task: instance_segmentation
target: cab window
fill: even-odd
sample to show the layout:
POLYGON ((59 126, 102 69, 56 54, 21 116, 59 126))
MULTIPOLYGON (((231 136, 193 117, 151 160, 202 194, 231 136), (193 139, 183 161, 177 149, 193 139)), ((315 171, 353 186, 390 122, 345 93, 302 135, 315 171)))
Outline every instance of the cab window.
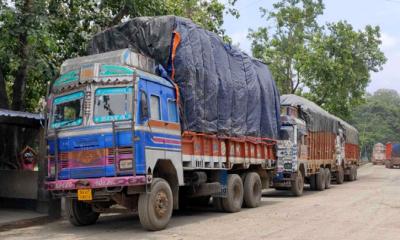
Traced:
POLYGON ((115 121, 130 120, 132 117, 132 104, 131 106, 132 98, 132 87, 123 87, 121 88, 100 88, 95 91, 94 121, 96 123, 108 122, 115 121))
POLYGON ((150 109, 151 119, 156 120, 161 120, 160 102, 160 98, 158 96, 152 95, 151 94, 150 101, 150 109))
POLYGON ((83 91, 80 91, 55 98, 53 104, 53 116, 51 126, 53 128, 59 128, 77 126, 82 124, 82 110, 84 95, 83 91))
POLYGON ((171 99, 168 99, 168 120, 171 122, 178 122, 178 115, 176 101, 171 99))

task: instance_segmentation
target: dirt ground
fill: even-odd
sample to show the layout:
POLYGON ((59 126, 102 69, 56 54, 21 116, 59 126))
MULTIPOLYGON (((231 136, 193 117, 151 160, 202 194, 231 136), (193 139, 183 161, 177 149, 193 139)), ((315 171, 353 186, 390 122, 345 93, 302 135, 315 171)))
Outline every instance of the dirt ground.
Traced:
POLYGON ((244 209, 240 212, 235 214, 219 213, 209 209, 184 211, 175 213, 169 226, 166 230, 157 232, 147 232, 142 230, 137 215, 123 215, 103 216, 96 225, 85 227, 74 227, 64 220, 45 225, 0 232, 0 239, 55 239, 59 240, 94 239, 120 240, 125 239, 270 239, 289 240, 296 239, 322 239, 371 240, 400 239, 400 169, 387 169, 382 166, 373 166, 369 164, 359 168, 359 178, 356 182, 346 183, 342 185, 332 185, 331 189, 322 192, 306 191, 304 196, 297 198, 283 191, 268 190, 264 194, 261 207, 254 209, 244 209))

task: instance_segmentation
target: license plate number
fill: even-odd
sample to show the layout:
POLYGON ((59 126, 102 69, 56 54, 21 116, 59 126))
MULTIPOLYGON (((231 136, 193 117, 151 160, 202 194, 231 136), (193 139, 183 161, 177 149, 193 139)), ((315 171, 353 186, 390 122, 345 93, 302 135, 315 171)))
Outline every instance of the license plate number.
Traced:
POLYGON ((78 196, 78 200, 81 201, 89 201, 93 199, 92 192, 92 190, 90 189, 78 189, 78 193, 77 191, 78 196))

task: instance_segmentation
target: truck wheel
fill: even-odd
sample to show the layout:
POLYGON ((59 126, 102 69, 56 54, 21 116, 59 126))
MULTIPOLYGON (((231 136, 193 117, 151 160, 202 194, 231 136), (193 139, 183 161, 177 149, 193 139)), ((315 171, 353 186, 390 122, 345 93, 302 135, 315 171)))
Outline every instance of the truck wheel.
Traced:
POLYGON ((96 212, 93 211, 91 204, 86 203, 81 201, 79 201, 76 199, 67 198, 65 203, 66 211, 67 216, 70 223, 76 226, 83 226, 95 224, 100 214, 96 212))
POLYGON ((259 174, 255 173, 256 172, 251 172, 247 174, 246 175, 244 182, 244 205, 249 208, 254 208, 259 206, 261 202, 262 190, 262 185, 261 180, 259 174))
POLYGON ((314 174, 309 177, 310 189, 312 190, 316 190, 316 174, 314 174))
POLYGON ((325 188, 325 172, 324 168, 320 168, 319 171, 320 172, 316 174, 316 190, 319 191, 323 191, 325 188))
POLYGON ((325 189, 329 189, 331 185, 331 172, 329 168, 325 168, 325 189))
POLYGON ((355 180, 354 177, 355 179, 355 174, 353 165, 351 165, 350 168, 350 172, 348 176, 347 175, 347 180, 350 181, 354 181, 355 180))
POLYGON ((340 166, 342 165, 338 166, 338 168, 336 172, 336 183, 339 184, 343 184, 344 180, 344 171, 342 166, 340 166))
POLYGON ((222 205, 224 210, 231 213, 240 211, 243 203, 243 194, 244 196, 243 184, 242 180, 239 175, 235 174, 230 174, 228 175, 227 184, 227 194, 226 198, 222 198, 222 205))
POLYGON ((304 184, 304 179, 302 175, 301 171, 298 171, 296 175, 295 180, 291 181, 291 192, 292 192, 294 196, 301 196, 303 194, 304 184))
POLYGON ((385 167, 391 169, 393 167, 390 161, 386 161, 385 163, 385 167))
POLYGON ((139 197, 138 208, 139 218, 142 225, 145 229, 154 231, 161 230, 165 228, 169 222, 172 214, 173 208, 173 197, 171 189, 168 183, 163 179, 159 178, 155 178, 151 185, 151 193, 141 193, 139 197))
POLYGON ((213 206, 215 209, 216 210, 221 212, 225 211, 222 204, 222 198, 218 197, 213 197, 212 204, 213 202, 213 206))

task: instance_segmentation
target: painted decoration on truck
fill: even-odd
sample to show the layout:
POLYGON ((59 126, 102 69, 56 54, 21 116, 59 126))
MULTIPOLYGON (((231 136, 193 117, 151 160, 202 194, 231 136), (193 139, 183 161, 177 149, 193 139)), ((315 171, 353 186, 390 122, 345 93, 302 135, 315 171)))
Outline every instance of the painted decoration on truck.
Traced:
POLYGON ((79 70, 72 70, 62 75, 54 82, 54 86, 57 87, 59 87, 63 85, 68 84, 72 82, 78 81, 79 79, 79 70))
POLYGON ((134 71, 134 70, 124 66, 112 65, 106 65, 102 64, 100 68, 99 77, 116 77, 120 76, 133 75, 134 71))
POLYGON ((83 91, 78 91, 80 92, 77 92, 70 94, 58 97, 54 99, 54 104, 56 105, 64 103, 75 100, 79 99, 84 97, 84 95, 83 91))

